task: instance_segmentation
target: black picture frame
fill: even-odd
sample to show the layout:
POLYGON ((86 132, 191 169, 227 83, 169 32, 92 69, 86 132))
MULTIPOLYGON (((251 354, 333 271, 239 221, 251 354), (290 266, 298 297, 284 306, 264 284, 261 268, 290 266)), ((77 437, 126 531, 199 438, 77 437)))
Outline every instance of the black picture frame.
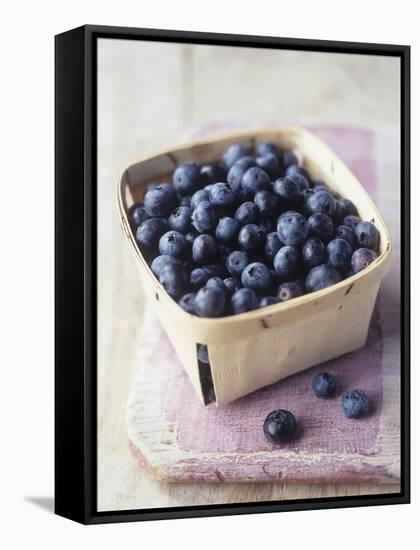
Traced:
POLYGON ((406 503, 410 501, 410 223, 409 215, 410 195, 410 46, 235 35, 86 25, 55 36, 55 258, 55 513, 85 524, 271 512, 406 503), (221 45, 327 52, 364 54, 399 57, 401 65, 401 221, 402 226, 401 261, 401 345, 401 491, 397 494, 308 499, 277 502, 266 502, 137 510, 98 512, 96 504, 97 485, 96 352, 96 253, 97 249, 96 220, 96 164, 97 144, 96 140, 97 42, 99 38, 221 45))

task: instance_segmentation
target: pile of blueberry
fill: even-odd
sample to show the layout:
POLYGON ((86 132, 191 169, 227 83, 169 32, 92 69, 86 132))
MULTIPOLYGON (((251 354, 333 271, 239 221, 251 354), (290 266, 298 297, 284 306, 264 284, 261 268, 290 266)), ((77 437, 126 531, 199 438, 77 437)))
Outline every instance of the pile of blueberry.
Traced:
MULTIPOLYGON (((291 412, 284 409, 278 409, 270 413, 266 418, 263 425, 264 434, 268 441, 275 444, 282 444, 296 439, 298 432, 298 424, 295 417, 291 412)), ((344 413, 348 418, 357 419, 366 415, 369 411, 369 400, 366 392, 359 389, 350 389, 342 394, 341 406, 344 413)), ((335 377, 327 372, 320 372, 312 379, 312 388, 314 393, 318 398, 325 399, 333 397, 336 394, 337 384, 335 377)))
POLYGON ((236 314, 281 302, 330 286, 364 269, 378 257, 379 234, 374 224, 361 220, 353 203, 327 187, 323 181, 313 179, 291 151, 281 151, 274 143, 264 142, 255 146, 255 157, 241 144, 232 144, 224 153, 221 162, 201 165, 191 162, 179 165, 173 175, 173 183, 148 184, 143 203, 136 203, 131 208, 129 214, 135 238, 152 271, 166 290, 187 312, 203 317, 217 317, 236 314))

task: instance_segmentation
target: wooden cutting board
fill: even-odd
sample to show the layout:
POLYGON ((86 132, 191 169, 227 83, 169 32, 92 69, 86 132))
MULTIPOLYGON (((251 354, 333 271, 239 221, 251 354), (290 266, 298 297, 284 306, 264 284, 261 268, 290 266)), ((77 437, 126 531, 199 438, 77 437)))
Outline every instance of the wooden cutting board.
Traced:
POLYGON ((223 407, 217 407, 213 404, 203 407, 198 400, 187 376, 152 309, 149 305, 138 338, 137 369, 130 393, 127 412, 127 428, 131 448, 141 463, 157 479, 175 482, 263 482, 364 483, 399 483, 400 463, 399 454, 398 389, 383 369, 382 352, 383 341, 377 313, 373 316, 367 344, 363 349, 292 376, 274 385, 262 389, 223 407), (299 438, 292 444, 279 447, 268 443, 263 436, 262 425, 267 414, 277 408, 285 408, 295 414, 301 430, 299 438), (341 411, 339 393, 348 388, 361 388, 368 392, 372 405, 372 411, 367 417, 357 420, 347 419, 341 411), (311 388, 311 381, 315 373, 326 370, 336 375, 339 386, 338 397, 328 400, 316 399, 311 388))

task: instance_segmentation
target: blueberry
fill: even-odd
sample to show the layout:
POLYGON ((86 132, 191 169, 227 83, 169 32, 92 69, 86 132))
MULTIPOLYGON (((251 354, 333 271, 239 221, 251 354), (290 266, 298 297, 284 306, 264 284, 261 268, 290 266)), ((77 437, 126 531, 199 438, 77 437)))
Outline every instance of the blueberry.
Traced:
POLYGON ((272 232, 275 228, 275 224, 273 220, 269 218, 264 218, 258 223, 258 227, 263 231, 264 235, 266 235, 272 232))
POLYGON ((311 269, 307 275, 305 281, 305 285, 308 292, 312 292, 320 290, 337 283, 342 279, 338 271, 332 266, 328 264, 322 264, 311 269))
POLYGON ((335 377, 327 372, 322 372, 315 375, 312 381, 312 388, 315 395, 319 398, 328 398, 334 395, 337 386, 335 377))
POLYGON ((200 188, 200 166, 195 162, 188 162, 178 166, 175 170, 173 176, 173 183, 176 190, 179 195, 183 196, 187 195, 191 195, 200 188))
POLYGON ((160 282, 165 289, 171 297, 177 298, 184 293, 187 281, 187 277, 186 272, 183 266, 177 262, 173 264, 168 264, 163 267, 160 272, 159 279, 160 282))
POLYGON ((349 269, 353 252, 352 247, 349 242, 343 239, 337 239, 331 240, 327 247, 327 254, 328 262, 334 267, 340 271, 345 271, 349 269))
POLYGON ((353 231, 350 227, 344 225, 340 225, 337 227, 336 234, 336 238, 338 238, 346 240, 351 245, 353 249, 356 247, 356 240, 355 235, 353 231))
POLYGON ((258 167, 250 167, 245 173, 241 181, 242 187, 244 191, 249 197, 253 197, 258 191, 270 189, 270 181, 269 177, 265 171, 258 167))
POLYGON ((322 190, 311 195, 307 198, 306 203, 306 207, 311 214, 318 213, 326 214, 331 218, 334 214, 336 206, 336 202, 334 198, 331 194, 332 193, 322 190))
POLYGON ((197 290, 206 284, 209 278, 209 276, 206 271, 202 268, 196 268, 191 271, 190 278, 190 283, 193 288, 197 290))
POLYGON ((286 410, 280 409, 271 412, 264 421, 263 430, 266 438, 270 443, 279 444, 287 442, 295 438, 297 433, 297 423, 293 414, 286 410))
POLYGON ((233 251, 228 257, 226 261, 226 267, 231 276, 236 277, 241 277, 242 272, 249 263, 250 262, 249 257, 247 253, 243 251, 233 251))
POLYGON ((354 231, 357 225, 362 221, 360 217, 356 215, 348 215, 343 217, 342 224, 350 228, 354 231))
POLYGON ((232 310, 234 314, 240 314, 248 311, 253 310, 258 308, 258 299, 256 293, 251 289, 245 288, 241 288, 234 293, 231 299, 232 310))
POLYGON ((302 258, 306 266, 310 269, 319 265, 325 263, 326 258, 327 254, 325 245, 319 238, 315 237, 310 237, 304 244, 302 248, 302 258))
POLYGON ((241 276, 241 280, 242 284, 245 288, 249 288, 260 294, 264 294, 268 292, 271 286, 271 277, 270 272, 266 265, 262 263, 258 262, 253 262, 247 266, 243 271, 241 276))
POLYGON ((208 349, 206 345, 200 345, 197 352, 198 360, 202 363, 206 364, 210 364, 208 352, 208 349))
POLYGON ((239 232, 240 226, 239 222, 237 220, 230 217, 222 217, 219 221, 215 231, 215 235, 218 240, 223 243, 229 244, 233 244, 237 242, 237 237, 239 232))
POLYGON ((217 223, 217 216, 215 211, 213 207, 210 202, 206 201, 201 201, 193 211, 192 216, 192 223, 195 228, 201 233, 211 232, 215 227, 217 223))
POLYGON ((238 221, 241 226, 252 223, 252 224, 256 224, 259 220, 260 212, 258 207, 255 203, 251 202, 243 202, 237 209, 234 215, 235 219, 238 221))
POLYGON ((308 218, 308 235, 320 238, 323 242, 329 242, 333 238, 334 234, 334 225, 330 217, 325 214, 319 213, 315 213, 308 218))
POLYGON ((298 160, 294 153, 291 151, 285 151, 282 156, 282 163, 283 167, 287 170, 290 166, 294 165, 298 165, 298 160))
POLYGON ((301 266, 301 257, 298 249, 292 246, 286 245, 279 249, 274 259, 274 268, 276 272, 279 276, 281 280, 290 280, 294 278, 298 273, 301 266))
POLYGON ((333 216, 332 214, 332 219, 335 225, 336 226, 340 225, 344 216, 343 215, 343 210, 341 204, 338 200, 335 200, 335 208, 333 216))
POLYGON ((197 191, 192 195, 191 200, 190 206, 193 210, 197 207, 199 203, 205 201, 209 201, 209 193, 210 192, 205 189, 201 189, 197 191))
POLYGON ((295 174, 298 174, 304 176, 309 182, 310 180, 310 176, 308 171, 304 168, 295 164, 290 166, 289 166, 286 171, 286 176, 291 176, 295 174))
POLYGON ((144 195, 149 191, 154 189, 160 185, 159 183, 151 182, 146 185, 144 189, 144 195))
MULTIPOLYGON (((254 202, 258 208, 261 216, 270 218, 276 216, 278 209, 278 200, 276 196, 268 191, 263 190, 256 193, 254 197, 254 202)), ((247 223, 252 223, 251 221, 247 223)))
POLYGON ((158 279, 160 274, 160 273, 164 266, 167 265, 172 265, 176 263, 181 263, 178 259, 173 256, 167 255, 159 255, 152 261, 151 266, 150 266, 153 273, 158 279))
POLYGON ((191 199, 192 197, 188 195, 189 196, 180 197, 180 198, 179 202, 180 206, 184 206, 189 207, 191 206, 191 199))
POLYGON ((128 214, 130 222, 133 227, 138 227, 145 221, 150 218, 146 211, 142 203, 134 203, 129 209, 128 214))
POLYGON ((168 184, 164 183, 155 187, 146 193, 144 199, 144 207, 147 214, 152 217, 167 217, 169 215, 176 205, 177 201, 176 193, 174 193, 174 188, 168 184))
POLYGON ((256 155, 259 157, 263 156, 267 154, 273 154, 278 157, 280 153, 279 149, 277 145, 271 142, 262 142, 258 144, 257 144, 255 148, 256 155))
POLYGON ((200 234, 194 241, 192 247, 192 256, 194 261, 198 264, 203 265, 211 263, 217 259, 219 250, 215 239, 211 235, 205 234, 200 234))
POLYGON ((370 249, 364 248, 358 248, 353 254, 351 258, 351 266, 354 272, 357 273, 368 267, 378 256, 376 252, 370 249))
POLYGON ((197 232, 195 228, 190 228, 190 232, 189 230, 186 234, 185 232, 185 238, 191 247, 195 239, 200 233, 197 232))
POLYGON ((191 314, 195 314, 194 299, 195 301, 195 293, 188 293, 184 295, 183 295, 178 302, 179 305, 187 312, 191 314))
POLYGON ((238 196, 243 196, 243 191, 241 182, 244 175, 247 170, 252 167, 256 166, 255 160, 251 157, 245 156, 236 161, 230 169, 227 175, 227 181, 232 187, 235 192, 238 196))
POLYGON ((358 389, 352 389, 345 392, 342 398, 341 403, 344 414, 349 418, 359 418, 364 415, 368 413, 369 409, 369 401, 368 396, 366 392, 358 389))
POLYGON ((200 182, 202 186, 215 183, 221 181, 225 181, 226 173, 223 167, 217 163, 212 164, 206 164, 201 166, 200 173, 200 182))
POLYGON ((277 253, 283 245, 280 241, 276 232, 272 232, 267 234, 265 243, 264 252, 265 258, 272 264, 277 253))
POLYGON ((192 212, 190 207, 184 206, 178 206, 172 213, 169 218, 169 226, 174 230, 184 234, 188 232, 190 228, 191 222, 191 216, 192 212))
POLYGON ((224 292, 226 291, 224 283, 222 278, 216 276, 208 279, 206 286, 211 287, 216 287, 220 289, 224 292))
POLYGON ((235 292, 241 288, 241 284, 238 278, 234 277, 227 277, 229 278, 225 278, 223 282, 224 282, 225 290, 227 291, 228 295, 232 296, 235 292))
POLYGON ((357 216, 358 212, 356 207, 351 200, 343 198, 344 199, 339 199, 338 202, 340 203, 342 210, 343 216, 353 215, 357 216))
POLYGON ((188 251, 188 243, 185 238, 181 233, 172 230, 167 232, 160 238, 159 243, 159 250, 162 255, 168 255, 173 256, 178 258, 182 258, 186 256, 188 251))
POLYGON ((201 317, 217 317, 221 316, 225 308, 225 291, 215 286, 207 286, 207 285, 198 291, 195 297, 194 304, 196 314, 201 317))
POLYGON ((258 166, 263 170, 273 179, 279 177, 280 173, 280 166, 278 156, 272 153, 266 153, 265 155, 257 157, 256 161, 258 166))
POLYGON ((262 297, 259 301, 259 308, 265 307, 277 304, 278 303, 278 299, 276 297, 272 296, 264 296, 266 297, 262 297))
POLYGON ((209 200, 212 205, 225 208, 230 207, 236 202, 236 197, 234 192, 230 184, 228 183, 219 182, 212 185, 212 186, 209 192, 209 200))
POLYGON ((358 244, 363 248, 367 248, 372 250, 377 251, 379 242, 379 233, 376 227, 372 223, 368 222, 361 222, 355 227, 354 231, 358 244))
POLYGON ((202 268, 207 274, 209 278, 222 276, 223 272, 223 267, 218 264, 206 264, 208 265, 203 265, 202 268))
POLYGON ((280 284, 277 290, 277 297, 280 302, 288 301, 289 300, 300 296, 303 294, 301 286, 297 283, 293 281, 288 281, 280 284))
POLYGON ((293 180, 296 185, 301 192, 305 190, 310 188, 309 181, 302 175, 298 173, 294 174, 292 174, 286 177, 289 179, 293 180))
POLYGON ((288 211, 279 216, 277 227, 277 234, 280 241, 286 245, 290 245, 293 246, 303 244, 307 238, 308 234, 308 225, 306 219, 302 214, 292 211, 288 211))
POLYGON ((142 223, 142 225, 137 229, 135 237, 137 243, 148 252, 153 251, 157 246, 159 242, 160 237, 166 232, 168 228, 168 224, 166 220, 159 218, 152 218, 142 223))
POLYGON ((238 243, 240 248, 245 251, 251 253, 256 254, 262 251, 265 241, 265 233, 261 228, 254 224, 247 224, 241 228, 238 237, 238 243))
POLYGON ((223 154, 223 162, 226 169, 229 170, 234 163, 239 159, 248 155, 247 150, 244 145, 238 144, 231 144, 223 154))
POLYGON ((302 200, 302 196, 299 188, 296 182, 290 177, 286 177, 277 179, 273 183, 273 190, 274 194, 278 197, 279 201, 279 206, 284 210, 291 209, 295 208, 301 204, 302 200))

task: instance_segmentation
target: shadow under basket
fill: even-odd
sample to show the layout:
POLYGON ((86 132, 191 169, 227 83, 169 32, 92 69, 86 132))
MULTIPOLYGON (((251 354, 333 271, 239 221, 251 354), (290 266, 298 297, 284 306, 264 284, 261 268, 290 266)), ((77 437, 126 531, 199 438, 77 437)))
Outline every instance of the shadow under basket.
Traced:
POLYGON ((371 317, 381 281, 389 269, 391 248, 389 233, 379 213, 360 183, 339 158, 318 138, 302 128, 280 128, 231 133, 169 149, 143 159, 129 166, 123 173, 117 184, 117 198, 122 228, 138 261, 142 281, 148 296, 154 303, 155 310, 193 385, 203 405, 215 400, 217 405, 222 405, 302 370, 360 348, 365 344, 371 317), (380 249, 378 258, 363 271, 333 286, 292 300, 242 314, 215 319, 201 318, 187 313, 169 296, 152 273, 135 240, 128 218, 128 209, 134 202, 142 201, 145 187, 149 182, 172 182, 172 173, 178 164, 194 159, 201 163, 219 161, 224 150, 232 143, 241 143, 250 148, 263 141, 271 141, 283 149, 297 149, 303 154, 304 166, 314 178, 321 178, 334 190, 354 202, 362 219, 374 223, 380 234, 380 249), (207 345, 211 369, 198 362, 196 347, 201 344, 207 345))

